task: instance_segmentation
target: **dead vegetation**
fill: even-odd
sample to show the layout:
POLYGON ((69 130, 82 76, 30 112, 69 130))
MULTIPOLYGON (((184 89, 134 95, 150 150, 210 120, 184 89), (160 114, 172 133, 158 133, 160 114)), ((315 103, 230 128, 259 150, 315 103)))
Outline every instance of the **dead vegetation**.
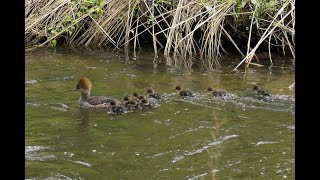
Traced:
POLYGON ((71 44, 75 46, 112 46, 120 50, 127 49, 130 44, 135 52, 143 40, 148 37, 154 49, 155 57, 160 53, 169 58, 172 56, 181 59, 200 59, 210 65, 217 64, 222 53, 228 53, 224 46, 226 39, 243 58, 234 69, 245 63, 248 68, 254 56, 257 50, 262 44, 267 44, 271 65, 272 61, 271 51, 277 50, 284 55, 289 52, 295 58, 295 0, 206 0, 76 0, 25 0, 25 35, 26 51, 45 46, 54 47, 61 44, 71 44))

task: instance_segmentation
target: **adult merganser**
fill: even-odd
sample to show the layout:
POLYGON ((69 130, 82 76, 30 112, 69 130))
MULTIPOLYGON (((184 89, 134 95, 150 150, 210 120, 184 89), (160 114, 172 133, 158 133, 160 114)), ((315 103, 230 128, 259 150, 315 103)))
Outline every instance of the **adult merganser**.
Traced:
POLYGON ((110 103, 113 101, 119 102, 115 99, 110 97, 100 96, 90 96, 91 89, 92 87, 92 83, 88 78, 84 77, 81 77, 76 86, 76 89, 80 91, 81 95, 78 102, 79 102, 80 107, 88 107, 103 108, 110 107, 110 103))

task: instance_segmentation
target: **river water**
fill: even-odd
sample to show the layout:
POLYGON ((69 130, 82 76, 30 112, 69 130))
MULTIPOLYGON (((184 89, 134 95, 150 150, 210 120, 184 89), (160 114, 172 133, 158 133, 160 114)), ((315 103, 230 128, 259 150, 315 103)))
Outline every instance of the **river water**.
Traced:
POLYGON ((289 58, 285 59, 279 57, 274 59, 274 66, 269 66, 269 61, 261 61, 262 67, 251 66, 246 72, 241 68, 235 72, 230 72, 242 58, 234 56, 227 56, 221 59, 219 68, 209 69, 197 64, 185 68, 182 63, 170 62, 164 58, 154 59, 153 51, 148 49, 140 52, 137 58, 132 58, 132 53, 127 56, 123 53, 110 50, 75 50, 68 48, 58 48, 54 50, 48 49, 41 49, 26 54, 25 95, 25 169, 26 179, 295 179, 295 89, 288 88, 295 80, 295 70, 289 58), (92 95, 108 95, 121 100, 124 96, 136 92, 144 95, 149 87, 164 95, 157 109, 137 110, 121 115, 114 115, 105 110, 86 110, 78 107, 79 92, 70 90, 76 87, 79 77, 87 76, 93 82, 92 95), (225 99, 213 97, 206 91, 209 86, 228 91, 231 95, 225 99), (252 91, 253 84, 260 84, 273 95, 269 98, 262 98, 252 91), (175 90, 177 84, 196 93, 193 98, 180 98, 175 90))

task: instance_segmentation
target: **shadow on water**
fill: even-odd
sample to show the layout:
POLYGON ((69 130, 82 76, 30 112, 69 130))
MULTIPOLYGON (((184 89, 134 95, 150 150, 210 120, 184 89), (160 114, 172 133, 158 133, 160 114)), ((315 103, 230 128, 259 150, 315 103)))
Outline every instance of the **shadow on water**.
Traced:
POLYGON ((267 179, 294 178, 294 173, 295 93, 294 88, 288 88, 294 81, 294 69, 288 61, 274 59, 274 66, 269 68, 266 62, 264 67, 253 67, 246 71, 230 72, 241 59, 235 56, 222 58, 218 67, 211 70, 201 65, 202 62, 183 62, 178 59, 161 57, 153 59, 153 51, 138 52, 135 57, 128 52, 127 56, 123 53, 103 49, 99 50, 73 50, 67 49, 41 50, 26 54, 26 104, 26 127, 25 170, 27 178, 44 179, 49 178, 82 179, 102 178, 115 179, 246 179, 267 179), (79 108, 77 103, 80 93, 72 90, 81 76, 88 76, 93 82, 92 95, 108 95, 120 100, 124 96, 136 92, 144 95, 149 87, 164 95, 163 99, 159 101, 160 107, 153 109, 136 110, 120 115, 111 114, 104 110, 91 110, 79 108), (272 93, 271 97, 261 97, 251 89, 254 84, 262 84, 264 89, 272 93), (208 87, 225 90, 230 94, 225 97, 214 97, 206 91, 208 87), (194 92, 194 97, 180 97, 175 89, 176 84, 194 92))

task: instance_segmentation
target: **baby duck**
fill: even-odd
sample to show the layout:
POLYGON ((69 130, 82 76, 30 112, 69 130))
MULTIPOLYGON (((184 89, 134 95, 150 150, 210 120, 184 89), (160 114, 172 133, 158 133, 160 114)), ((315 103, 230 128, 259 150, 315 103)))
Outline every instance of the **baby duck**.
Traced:
POLYGON ((180 91, 179 92, 179 95, 182 96, 186 96, 193 97, 193 92, 190 90, 182 90, 181 86, 177 85, 175 89, 176 90, 180 91))
POLYGON ((100 96, 90 96, 92 86, 92 82, 87 78, 85 77, 81 77, 76 86, 76 89, 80 91, 81 95, 78 102, 79 102, 80 107, 88 107, 101 108, 110 107, 110 105, 111 101, 115 101, 117 102, 119 101, 115 99, 110 97, 100 96))
POLYGON ((130 100, 132 100, 132 97, 129 95, 128 95, 124 97, 121 103, 122 105, 126 107, 129 103, 130 100))
POLYGON ((133 99, 137 99, 135 100, 139 99, 139 95, 140 97, 139 93, 135 92, 134 91, 132 98, 133 99))
POLYGON ((127 113, 127 112, 126 108, 121 105, 122 104, 117 104, 117 102, 115 101, 111 101, 110 105, 110 109, 112 113, 117 114, 122 114, 127 113))
POLYGON ((141 101, 142 105, 142 109, 151 109, 159 107, 159 105, 156 99, 152 98, 148 99, 144 99, 141 101))
POLYGON ((207 90, 208 92, 212 92, 212 95, 215 97, 225 97, 229 94, 224 90, 213 90, 212 86, 211 88, 210 86, 207 90))
POLYGON ((127 109, 131 110, 138 109, 140 108, 139 104, 137 100, 131 99, 133 100, 128 101, 128 105, 127 106, 126 105, 127 109))
POLYGON ((257 91, 258 93, 258 95, 263 96, 271 96, 271 93, 267 91, 260 89, 262 88, 258 85, 254 85, 253 90, 257 91))
POLYGON ((150 98, 151 97, 159 100, 160 99, 163 97, 162 94, 158 93, 154 93, 156 92, 152 89, 148 89, 147 92, 147 96, 150 98))

